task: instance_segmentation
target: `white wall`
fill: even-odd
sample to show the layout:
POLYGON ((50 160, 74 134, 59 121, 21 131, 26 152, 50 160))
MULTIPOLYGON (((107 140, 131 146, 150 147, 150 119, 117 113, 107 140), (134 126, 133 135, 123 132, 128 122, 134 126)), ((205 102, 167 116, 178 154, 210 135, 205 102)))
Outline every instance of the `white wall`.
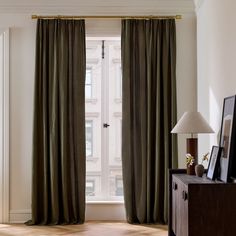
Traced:
POLYGON ((198 108, 209 122, 216 133, 211 135, 199 136, 199 151, 201 154, 209 150, 213 144, 217 145, 219 133, 222 111, 223 101, 224 97, 230 96, 236 94, 236 47, 236 31, 234 26, 236 22, 236 13, 235 15, 236 4, 236 0, 204 0, 200 6, 197 13, 197 42, 198 66, 197 70, 198 74, 198 108))
MULTIPOLYGON (((178 120, 184 112, 188 110, 192 111, 197 109, 197 74, 196 61, 197 63, 196 50, 197 45, 196 40, 196 19, 195 15, 185 15, 181 21, 177 21, 176 25, 177 39, 177 66, 176 70, 177 80, 177 114, 178 120)), ((186 155, 186 139, 187 135, 180 134, 178 137, 178 148, 179 164, 179 168, 186 168, 185 153, 186 155)))
MULTIPOLYGON (((34 79, 35 38, 36 21, 32 20, 29 14, 4 14, 0 13, 0 27, 10 27, 10 220, 15 222, 23 221, 30 219, 31 193, 32 137, 33 103, 34 79)), ((196 108, 196 37, 195 16, 192 14, 183 14, 183 19, 177 22, 177 81, 178 103, 178 119, 185 110, 191 110, 196 108)), ((184 137, 181 136, 179 143, 179 148, 180 168, 185 166, 184 160, 185 146, 184 137)), ((120 212, 114 215, 114 219, 124 219, 124 208, 118 208, 116 204, 113 209, 117 209, 114 212, 120 212)), ((109 37, 120 32, 118 21, 111 21, 116 28, 109 37)), ((98 216, 91 211, 92 206, 88 206, 87 216, 95 218, 98 216)), ((95 28, 91 20, 88 25, 88 31, 90 35, 94 34, 90 31, 95 28)), ((112 25, 110 28, 114 29, 112 25)))
POLYGON ((30 198, 31 186, 31 156, 33 105, 34 66, 35 31, 35 22, 31 21, 28 16, 13 14, 15 15, 0 14, 0 27, 10 27, 10 177, 10 212, 17 216, 21 213, 25 213, 30 207, 31 197, 30 198))
POLYGON ((4 28, 0 30, 0 92, 0 150, 0 180, 1 178, 0 185, 0 210, 1 208, 0 217, 0 222, 7 222, 9 214, 8 212, 9 206, 9 30, 4 28))

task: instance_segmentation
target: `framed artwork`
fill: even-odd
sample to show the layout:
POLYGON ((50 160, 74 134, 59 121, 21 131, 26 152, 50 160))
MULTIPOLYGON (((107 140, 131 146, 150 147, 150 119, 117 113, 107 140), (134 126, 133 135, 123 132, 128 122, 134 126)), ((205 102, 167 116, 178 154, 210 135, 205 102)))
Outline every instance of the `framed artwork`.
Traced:
POLYGON ((236 163, 236 158, 235 154, 236 154, 235 146, 236 136, 235 128, 236 122, 235 124, 236 118, 235 114, 236 96, 232 96, 224 99, 222 118, 221 127, 220 138, 220 142, 219 146, 222 148, 220 158, 220 180, 225 181, 223 182, 228 182, 231 177, 236 177, 236 170, 233 163, 236 163))
POLYGON ((215 178, 219 177, 219 163, 221 155, 222 148, 218 146, 213 146, 212 149, 210 156, 209 164, 207 172, 207 178, 211 179, 212 180, 217 179, 215 178))

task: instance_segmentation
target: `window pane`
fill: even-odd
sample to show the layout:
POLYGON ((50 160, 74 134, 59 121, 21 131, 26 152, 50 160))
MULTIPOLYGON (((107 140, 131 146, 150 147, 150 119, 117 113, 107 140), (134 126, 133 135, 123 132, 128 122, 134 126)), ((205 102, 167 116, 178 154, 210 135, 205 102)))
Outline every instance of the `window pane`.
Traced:
POLYGON ((95 181, 93 180, 86 180, 86 196, 95 196, 95 181))
POLYGON ((109 184, 110 192, 110 196, 115 197, 119 197, 123 196, 123 183, 122 174, 122 170, 118 168, 115 169, 110 171, 110 186, 109 184))
POLYGON ((88 85, 86 84, 91 84, 92 81, 91 80, 92 69, 91 68, 87 68, 86 71, 86 80, 85 84, 88 85))
POLYGON ((119 70, 118 81, 118 93, 120 99, 122 96, 122 70, 121 66, 119 66, 119 70))
POLYGON ((92 86, 90 85, 85 85, 85 98, 92 98, 92 86))
POLYGON ((117 176, 116 179, 116 196, 123 196, 123 181, 121 176, 117 176))
POLYGON ((92 68, 86 68, 86 73, 85 88, 85 97, 87 98, 91 98, 92 96, 92 68))
POLYGON ((88 157, 92 157, 93 153, 93 121, 91 120, 86 120, 86 156, 88 157))

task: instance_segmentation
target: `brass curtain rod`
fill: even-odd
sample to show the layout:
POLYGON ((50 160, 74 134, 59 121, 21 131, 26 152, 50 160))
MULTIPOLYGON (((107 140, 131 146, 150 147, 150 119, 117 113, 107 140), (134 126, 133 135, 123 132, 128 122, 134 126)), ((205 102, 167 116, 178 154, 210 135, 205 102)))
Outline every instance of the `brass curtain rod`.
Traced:
POLYGON ((176 20, 182 19, 182 15, 158 16, 151 15, 147 16, 73 16, 61 15, 57 15, 51 16, 53 15, 44 16, 36 15, 32 15, 31 18, 34 19, 178 19, 176 20))

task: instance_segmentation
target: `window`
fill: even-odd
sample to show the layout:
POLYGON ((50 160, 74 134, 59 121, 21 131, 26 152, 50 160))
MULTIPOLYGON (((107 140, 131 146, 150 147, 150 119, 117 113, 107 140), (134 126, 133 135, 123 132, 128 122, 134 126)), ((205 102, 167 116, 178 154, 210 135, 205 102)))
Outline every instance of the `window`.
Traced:
POLYGON ((86 120, 86 157, 92 157, 93 155, 93 121, 91 120, 86 120))
POLYGON ((123 196, 123 181, 121 176, 117 176, 116 179, 116 196, 123 196))
POLYGON ((117 80, 117 92, 118 98, 122 98, 122 69, 120 65, 119 65, 118 69, 117 80))
POLYGON ((85 98, 92 98, 92 68, 86 68, 86 73, 85 88, 85 98))
POLYGON ((95 180, 86 180, 86 196, 95 196, 95 180))
POLYGON ((85 89, 86 89, 86 102, 85 106, 86 114, 86 177, 86 201, 122 201, 123 199, 122 168, 121 161, 121 125, 122 113, 121 92, 121 63, 120 40, 116 39, 117 40, 86 40, 86 46, 87 64, 85 89), (97 102, 90 102, 95 98, 97 102), (103 54, 105 58, 101 58, 103 54), (105 124, 109 124, 109 126, 103 125, 105 124), (93 92, 93 97, 91 98, 93 92))

